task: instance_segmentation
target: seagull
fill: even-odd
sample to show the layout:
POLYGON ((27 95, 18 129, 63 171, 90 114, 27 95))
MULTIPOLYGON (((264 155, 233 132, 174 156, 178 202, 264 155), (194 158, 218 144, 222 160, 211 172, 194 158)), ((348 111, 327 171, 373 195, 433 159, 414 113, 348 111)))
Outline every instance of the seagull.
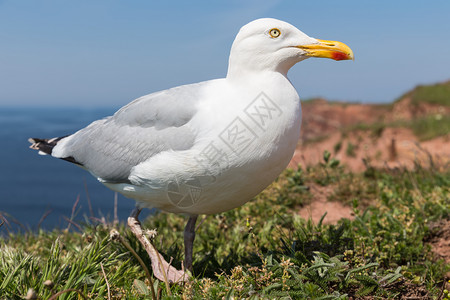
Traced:
POLYGON ((184 268, 192 272, 192 252, 195 235, 195 226, 198 215, 221 213, 243 205, 272 183, 286 167, 292 158, 300 135, 301 119, 301 105, 299 95, 287 76, 289 69, 297 63, 310 57, 328 58, 336 60, 354 60, 353 51, 342 42, 322 40, 310 37, 289 23, 271 18, 264 18, 252 21, 240 29, 231 47, 227 77, 172 88, 140 97, 118 110, 114 115, 96 121, 71 135, 49 139, 30 138, 31 148, 45 154, 70 162, 88 171, 107 187, 137 201, 136 209, 131 213, 128 224, 152 257, 152 269, 169 276, 171 281, 183 280, 187 278, 161 259, 161 255, 152 256, 149 249, 142 230, 137 228, 139 211, 144 208, 157 208, 164 211, 189 216, 184 232, 185 252, 184 268))

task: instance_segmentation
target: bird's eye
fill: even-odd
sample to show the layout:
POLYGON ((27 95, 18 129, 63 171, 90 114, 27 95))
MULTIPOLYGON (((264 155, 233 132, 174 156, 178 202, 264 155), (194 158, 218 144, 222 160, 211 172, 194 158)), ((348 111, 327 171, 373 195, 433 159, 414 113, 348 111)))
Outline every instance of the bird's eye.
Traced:
POLYGON ((274 28, 270 30, 269 33, 272 38, 276 38, 280 36, 281 33, 279 29, 275 28, 274 28))

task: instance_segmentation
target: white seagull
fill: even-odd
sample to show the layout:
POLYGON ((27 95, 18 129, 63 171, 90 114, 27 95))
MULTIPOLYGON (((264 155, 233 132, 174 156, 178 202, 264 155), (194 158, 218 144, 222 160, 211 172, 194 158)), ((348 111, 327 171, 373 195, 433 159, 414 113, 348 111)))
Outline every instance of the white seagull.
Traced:
MULTIPOLYGON (((185 214, 190 217, 185 229, 185 268, 192 270, 192 249, 195 236, 195 223, 198 215, 222 213, 242 205, 266 188, 287 166, 292 157, 300 135, 301 117, 301 106, 299 96, 287 76, 289 69, 298 62, 310 57, 320 57, 341 60, 353 59, 352 50, 343 43, 312 38, 288 23, 276 19, 262 18, 251 22, 241 28, 232 45, 229 60, 227 77, 177 87, 140 97, 122 108, 112 116, 97 121, 71 135, 50 139, 30 138, 32 149, 76 164, 88 171, 107 187, 137 201, 137 208, 129 218, 129 225, 138 225, 137 216, 143 207, 158 208, 168 212, 185 214)), ((152 257, 152 265, 154 272, 169 266, 164 260, 163 267, 152 257)), ((169 276, 171 281, 187 279, 176 272, 169 276)), ((142 242, 142 231, 134 232, 142 242)), ((162 273, 172 272, 163 269, 162 273)))

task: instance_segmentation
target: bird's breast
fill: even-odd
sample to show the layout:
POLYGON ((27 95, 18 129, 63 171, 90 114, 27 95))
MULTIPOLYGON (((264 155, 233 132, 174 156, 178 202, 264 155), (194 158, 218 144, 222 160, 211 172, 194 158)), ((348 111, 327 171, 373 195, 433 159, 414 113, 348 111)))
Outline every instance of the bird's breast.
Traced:
MULTIPOLYGON (((215 127, 221 129, 208 133, 209 139, 205 139, 198 150, 197 161, 199 165, 203 166, 207 180, 199 184, 197 190, 198 199, 197 204, 185 209, 190 213, 209 214, 223 212, 239 206, 248 201, 269 185, 285 169, 293 155, 300 134, 301 114, 300 102, 296 93, 283 92, 275 93, 269 89, 258 92, 244 103, 239 103, 239 109, 226 115, 217 116, 215 127)), ((227 108, 224 113, 228 113, 227 108)))

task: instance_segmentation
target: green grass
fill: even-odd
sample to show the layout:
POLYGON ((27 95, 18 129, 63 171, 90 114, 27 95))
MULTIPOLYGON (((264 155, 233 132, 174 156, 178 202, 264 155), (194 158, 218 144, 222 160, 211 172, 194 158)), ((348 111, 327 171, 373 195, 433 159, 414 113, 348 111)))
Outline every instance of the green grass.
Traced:
MULTIPOLYGON (((206 218, 198 230, 194 248, 194 281, 183 286, 175 285, 170 287, 173 299, 273 299, 344 299, 371 296, 381 298, 394 298, 422 288, 430 298, 438 297, 450 266, 435 257, 426 241, 434 233, 430 229, 434 223, 450 219, 450 174, 419 168, 413 171, 403 170, 377 170, 369 166, 363 174, 350 173, 326 152, 323 163, 307 169, 288 170, 264 192, 249 203, 235 210, 206 218), (355 220, 342 219, 337 225, 314 224, 309 220, 301 219, 296 213, 300 205, 314 197, 307 188, 314 183, 335 188, 330 199, 351 203, 355 214, 355 220)), ((107 278, 112 299, 151 299, 149 284, 140 265, 124 246, 109 239, 111 224, 81 224, 83 232, 47 231, 15 233, 0 239, 0 299, 23 299, 31 287, 41 299, 47 299, 58 292, 62 292, 58 299, 79 299, 78 294, 94 299, 108 299, 107 278), (52 290, 48 286, 47 279, 53 283, 52 290)), ((160 213, 144 222, 145 228, 158 228, 159 233, 153 242, 167 258, 174 257, 174 265, 180 265, 183 251, 182 234, 185 218, 177 215, 160 213)), ((146 263, 150 263, 145 251, 122 223, 117 229, 146 263)), ((155 280, 155 288, 160 299, 169 299, 163 282, 155 280)))
MULTIPOLYGON (((409 120, 399 120, 391 122, 377 122, 370 124, 357 124, 341 129, 343 136, 347 136, 351 132, 362 131, 366 131, 370 132, 373 138, 379 138, 387 127, 393 127, 408 128, 412 130, 414 134, 421 142, 442 136, 448 136, 450 133, 450 115, 445 115, 437 114, 435 115, 430 115, 409 120)), ((348 152, 347 155, 351 156, 348 152)), ((349 145, 347 148, 351 148, 349 145)))
POLYGON ((439 84, 423 86, 420 86, 415 89, 412 95, 412 104, 417 104, 423 102, 447 106, 450 106, 450 82, 443 84, 439 84))
POLYGON ((420 141, 424 141, 443 136, 450 136, 450 115, 442 115, 439 114, 435 115, 430 115, 410 120, 400 120, 389 123, 384 126, 391 127, 408 128, 412 130, 414 134, 420 141))
POLYGON ((406 97, 411 97, 411 104, 416 105, 422 103, 426 103, 446 106, 450 106, 450 81, 443 83, 439 83, 431 85, 421 85, 417 87, 411 91, 400 97, 397 101, 402 99, 406 97))
POLYGON ((413 130, 414 133, 421 141, 428 140, 441 136, 450 135, 450 115, 444 115, 446 116, 438 115, 431 115, 433 116, 428 116, 407 122, 405 125, 413 130))

